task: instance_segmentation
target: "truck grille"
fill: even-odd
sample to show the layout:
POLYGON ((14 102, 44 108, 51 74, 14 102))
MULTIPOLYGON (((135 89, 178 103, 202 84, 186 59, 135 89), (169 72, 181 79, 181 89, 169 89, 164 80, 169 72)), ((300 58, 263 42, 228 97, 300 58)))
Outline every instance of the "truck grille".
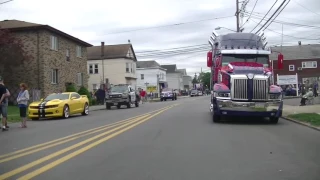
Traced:
POLYGON ((235 99, 248 99, 247 86, 248 88, 247 83, 247 79, 234 79, 233 88, 232 98, 235 99))
POLYGON ((258 80, 254 79, 253 82, 253 100, 267 100, 268 98, 268 90, 267 81, 265 80, 258 80))
POLYGON ((231 88, 232 90, 231 95, 232 99, 239 100, 246 100, 250 99, 255 100, 267 100, 268 98, 268 85, 267 80, 255 79, 253 79, 253 83, 251 87, 248 86, 248 79, 233 79, 233 84, 231 88), (252 88, 253 89, 248 89, 248 88, 252 88), (252 94, 249 93, 252 92, 252 94))

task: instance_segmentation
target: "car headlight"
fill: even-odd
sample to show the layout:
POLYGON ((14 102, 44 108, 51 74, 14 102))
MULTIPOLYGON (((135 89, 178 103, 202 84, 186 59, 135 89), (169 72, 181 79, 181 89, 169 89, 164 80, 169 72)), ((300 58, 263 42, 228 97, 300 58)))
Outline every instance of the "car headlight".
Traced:
POLYGON ((215 92, 214 95, 215 97, 226 98, 230 98, 231 96, 231 94, 230 93, 222 92, 215 92))
POLYGON ((269 99, 272 100, 281 100, 282 98, 282 94, 281 93, 277 94, 279 93, 275 94, 269 94, 269 99))

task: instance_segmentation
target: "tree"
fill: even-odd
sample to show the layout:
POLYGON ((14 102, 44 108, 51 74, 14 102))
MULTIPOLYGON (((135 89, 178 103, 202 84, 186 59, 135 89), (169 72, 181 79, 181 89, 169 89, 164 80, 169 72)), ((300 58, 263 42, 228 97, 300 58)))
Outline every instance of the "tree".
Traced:
POLYGON ((15 37, 9 30, 5 29, 1 29, 1 26, 0 29, 0 72, 4 73, 4 66, 5 68, 5 72, 9 72, 10 71, 12 67, 16 67, 20 65, 26 60, 30 59, 30 57, 27 52, 24 51, 24 46, 21 40, 15 37))
POLYGON ((199 83, 199 81, 197 75, 195 74, 193 79, 192 82, 193 86, 194 85, 198 83, 199 83))
POLYGON ((209 72, 204 72, 206 73, 201 73, 201 75, 199 75, 200 80, 204 87, 210 87, 210 79, 211 73, 209 72))

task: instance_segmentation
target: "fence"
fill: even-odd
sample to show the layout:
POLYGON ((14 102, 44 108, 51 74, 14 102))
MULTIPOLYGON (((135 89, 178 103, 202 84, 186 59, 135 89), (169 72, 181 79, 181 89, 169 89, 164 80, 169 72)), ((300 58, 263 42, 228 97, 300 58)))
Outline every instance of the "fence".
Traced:
MULTIPOLYGON (((41 90, 37 89, 32 89, 28 90, 29 92, 30 98, 29 102, 38 101, 41 99, 41 90)), ((21 90, 17 88, 11 89, 9 87, 9 89, 11 96, 9 98, 9 104, 13 105, 17 104, 16 100, 18 95, 20 91, 21 90)))

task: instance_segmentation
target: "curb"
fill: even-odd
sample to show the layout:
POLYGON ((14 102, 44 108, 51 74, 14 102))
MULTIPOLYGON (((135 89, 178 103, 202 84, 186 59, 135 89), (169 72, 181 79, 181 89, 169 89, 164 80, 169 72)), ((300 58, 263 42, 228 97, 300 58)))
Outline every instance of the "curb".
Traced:
POLYGON ((320 131, 320 128, 315 126, 310 125, 310 124, 298 121, 291 118, 285 117, 280 117, 284 119, 295 123, 298 124, 308 127, 315 130, 320 131))

